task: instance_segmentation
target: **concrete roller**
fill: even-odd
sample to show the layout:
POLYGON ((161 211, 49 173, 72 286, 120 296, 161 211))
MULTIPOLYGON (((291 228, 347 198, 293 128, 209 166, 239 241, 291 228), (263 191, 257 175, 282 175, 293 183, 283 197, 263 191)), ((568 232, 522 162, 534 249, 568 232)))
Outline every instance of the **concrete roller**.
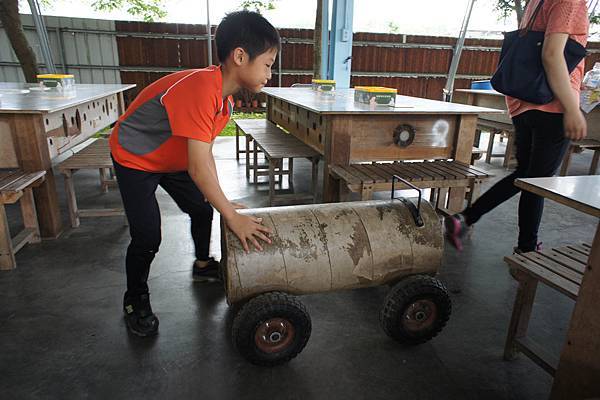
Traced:
MULTIPOLYGON (((272 244, 263 244, 264 252, 253 250, 247 255, 236 236, 227 228, 223 227, 222 251, 223 255, 222 263, 228 304, 234 304, 263 293, 276 291, 292 294, 302 294, 372 286, 394 282, 407 275, 435 275, 440 267, 443 247, 442 230, 438 215, 428 202, 423 201, 420 208, 423 226, 417 225, 408 205, 399 200, 386 200, 308 205, 241 210, 241 213, 262 218, 263 224, 272 230, 272 244)), ((416 200, 408 199, 412 203, 416 206, 416 200)))

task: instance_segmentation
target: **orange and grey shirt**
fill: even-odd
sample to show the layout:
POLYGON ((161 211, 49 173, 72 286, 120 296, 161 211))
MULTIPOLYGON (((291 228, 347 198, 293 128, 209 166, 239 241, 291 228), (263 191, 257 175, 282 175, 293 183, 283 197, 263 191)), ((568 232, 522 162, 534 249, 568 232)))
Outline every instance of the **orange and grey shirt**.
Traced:
POLYGON ((212 66, 202 69, 180 71, 166 76, 154 82, 141 91, 118 121, 113 129, 110 139, 111 152, 116 162, 129 168, 151 172, 174 172, 188 170, 188 150, 187 145, 189 139, 211 143, 226 125, 233 110, 233 104, 231 96, 224 100, 222 96, 222 75, 220 67, 212 66))

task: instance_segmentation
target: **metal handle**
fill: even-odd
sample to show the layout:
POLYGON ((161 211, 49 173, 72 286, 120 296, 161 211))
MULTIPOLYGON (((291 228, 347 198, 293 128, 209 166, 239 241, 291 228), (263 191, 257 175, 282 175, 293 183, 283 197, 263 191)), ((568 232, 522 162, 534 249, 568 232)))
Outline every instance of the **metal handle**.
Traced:
POLYGON ((422 190, 416 186, 404 179, 397 175, 393 175, 392 183, 391 196, 392 200, 396 199, 401 201, 408 206, 408 208, 412 215, 415 221, 416 225, 420 227, 424 225, 420 210, 422 197, 422 190), (401 197, 398 198, 394 197, 396 180, 400 181, 411 188, 418 192, 418 203, 416 209, 414 204, 401 197))

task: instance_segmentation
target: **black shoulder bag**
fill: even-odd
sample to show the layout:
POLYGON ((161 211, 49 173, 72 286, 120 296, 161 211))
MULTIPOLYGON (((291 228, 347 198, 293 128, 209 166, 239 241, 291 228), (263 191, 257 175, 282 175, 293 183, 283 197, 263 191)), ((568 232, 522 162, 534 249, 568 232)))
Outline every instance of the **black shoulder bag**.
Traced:
MULTIPOLYGON (((541 0, 525 28, 505 33, 498 66, 491 80, 492 87, 497 91, 506 95, 535 104, 546 104, 554 100, 554 95, 548 83, 542 61, 542 50, 545 32, 531 30, 536 19, 545 1, 541 0)), ((587 54, 585 47, 569 37, 565 47, 564 54, 569 73, 571 73, 587 54)))

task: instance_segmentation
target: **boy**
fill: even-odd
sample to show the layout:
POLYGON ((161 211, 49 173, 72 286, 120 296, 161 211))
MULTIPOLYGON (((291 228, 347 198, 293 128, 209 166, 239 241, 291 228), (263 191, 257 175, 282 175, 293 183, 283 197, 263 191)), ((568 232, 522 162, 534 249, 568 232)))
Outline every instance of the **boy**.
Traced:
MULTIPOLYGON (((543 105, 532 104, 518 99, 507 97, 507 106, 515 127, 517 167, 515 171, 498 182, 462 213, 445 218, 446 234, 451 243, 461 251, 462 247, 461 238, 469 226, 477 222, 482 216, 520 191, 514 184, 515 178, 530 177, 548 177, 554 175, 561 162, 570 140, 582 140, 586 135, 587 128, 586 122, 579 108, 579 93, 584 71, 584 60, 569 75, 564 56, 564 48, 569 37, 586 47, 589 27, 586 2, 582 0, 547 0, 542 4, 531 30, 545 32, 542 53, 542 60, 548 81, 555 97, 551 103, 543 105)), ((518 211, 519 223, 518 245, 513 251, 521 253, 542 249, 538 242, 538 231, 542 215, 544 202, 543 198, 528 192, 521 192, 518 211)), ((530 0, 520 28, 525 27, 533 17, 533 13, 542 0, 530 0)))
POLYGON ((126 261, 127 289, 124 296, 124 310, 127 327, 133 333, 143 337, 157 334, 159 322, 151 307, 147 282, 150 266, 161 241, 160 213, 155 194, 158 185, 164 188, 191 220, 191 231, 195 246, 196 260, 193 266, 193 276, 200 280, 218 279, 218 263, 208 257, 213 206, 220 212, 228 226, 240 240, 245 250, 249 251, 248 241, 258 250, 262 250, 259 239, 270 244, 269 229, 262 225, 260 219, 241 215, 235 210, 242 207, 228 201, 220 187, 212 151, 213 141, 229 120, 233 108, 232 95, 242 87, 258 93, 271 77, 271 67, 275 60, 280 44, 280 38, 274 27, 258 13, 241 11, 228 14, 218 26, 215 39, 220 65, 202 69, 180 71, 161 78, 144 89, 131 104, 113 129, 110 144, 116 174, 130 228, 131 240, 127 250, 126 261))

